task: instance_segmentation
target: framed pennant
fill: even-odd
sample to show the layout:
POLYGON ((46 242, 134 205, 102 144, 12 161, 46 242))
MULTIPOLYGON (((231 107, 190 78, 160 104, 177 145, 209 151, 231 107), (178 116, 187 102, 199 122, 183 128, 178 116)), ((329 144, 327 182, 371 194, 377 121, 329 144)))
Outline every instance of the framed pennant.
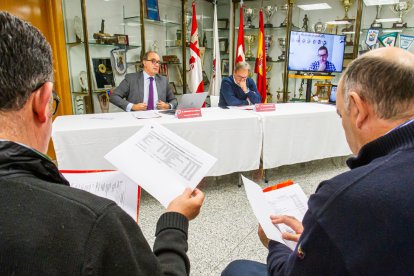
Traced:
POLYGON ((395 46, 398 34, 397 32, 393 32, 391 33, 385 34, 378 37, 378 39, 384 47, 393 47, 395 46))

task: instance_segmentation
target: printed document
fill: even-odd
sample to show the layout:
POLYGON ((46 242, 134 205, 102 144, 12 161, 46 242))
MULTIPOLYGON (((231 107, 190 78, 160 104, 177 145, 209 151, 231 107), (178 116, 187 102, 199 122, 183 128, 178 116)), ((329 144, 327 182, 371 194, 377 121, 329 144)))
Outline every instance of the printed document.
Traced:
POLYGON ((217 159, 172 132, 159 124, 151 123, 146 125, 139 131, 131 137, 108 153, 105 158, 132 180, 137 183, 160 202, 164 207, 168 207, 169 203, 183 192, 186 187, 195 188, 215 163, 217 159))
POLYGON ((243 182, 249 202, 255 215, 268 238, 285 244, 293 250, 297 243, 282 239, 282 232, 292 232, 294 231, 284 224, 273 225, 270 218, 270 215, 286 215, 293 216, 300 221, 302 221, 303 217, 307 210, 307 198, 303 191, 298 184, 295 184, 285 187, 267 192, 263 192, 261 187, 252 181, 242 176, 243 182))
POLYGON ((137 184, 132 182, 129 178, 122 173, 117 171, 106 171, 93 173, 80 171, 75 173, 62 173, 69 182, 71 187, 77 188, 114 201, 127 213, 136 221, 137 220, 139 203, 138 192, 139 188, 137 184))

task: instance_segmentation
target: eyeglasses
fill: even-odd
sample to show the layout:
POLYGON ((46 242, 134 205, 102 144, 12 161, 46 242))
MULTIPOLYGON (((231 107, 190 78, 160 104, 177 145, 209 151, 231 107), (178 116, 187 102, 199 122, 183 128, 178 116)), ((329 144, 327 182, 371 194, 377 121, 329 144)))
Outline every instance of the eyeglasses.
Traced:
POLYGON ((247 79, 247 75, 246 77, 238 75, 235 75, 235 77, 239 78, 237 79, 246 80, 247 79))
POLYGON ((52 109, 50 110, 53 110, 52 116, 56 114, 57 112, 60 101, 60 99, 56 92, 53 90, 52 89, 53 100, 52 105, 52 109))
POLYGON ((319 57, 327 57, 329 55, 327 54, 320 54, 322 55, 318 54, 319 57))
POLYGON ((161 61, 154 59, 150 59, 152 60, 147 60, 145 61, 149 61, 154 65, 158 64, 159 66, 161 63, 161 61))

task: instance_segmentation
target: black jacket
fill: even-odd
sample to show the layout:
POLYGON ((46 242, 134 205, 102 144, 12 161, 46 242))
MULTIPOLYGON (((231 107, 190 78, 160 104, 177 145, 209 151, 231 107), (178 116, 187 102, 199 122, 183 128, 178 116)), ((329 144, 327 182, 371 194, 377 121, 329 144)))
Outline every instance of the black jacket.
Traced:
POLYGON ((136 222, 113 202, 77 189, 71 188, 53 163, 39 153, 22 145, 7 141, 0 141, 0 275, 159 275, 163 274, 174 275, 189 275, 190 264, 186 255, 187 245, 188 220, 182 215, 177 213, 164 213, 158 221, 153 253, 136 222))

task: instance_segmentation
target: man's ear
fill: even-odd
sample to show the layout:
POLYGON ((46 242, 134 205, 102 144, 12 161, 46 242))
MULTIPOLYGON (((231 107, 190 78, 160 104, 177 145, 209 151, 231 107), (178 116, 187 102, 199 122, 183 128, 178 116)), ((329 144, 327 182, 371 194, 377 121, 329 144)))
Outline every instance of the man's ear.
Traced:
POLYGON ((360 95, 355 92, 350 92, 349 95, 349 103, 351 115, 352 116, 354 117, 356 127, 357 127, 359 130, 366 121, 369 115, 369 112, 368 107, 366 103, 360 96, 360 95))
POLYGON ((47 82, 42 86, 35 92, 33 92, 33 97, 32 104, 33 112, 39 121, 40 123, 44 123, 50 116, 51 111, 50 108, 50 104, 52 92, 53 85, 51 82, 47 82))

